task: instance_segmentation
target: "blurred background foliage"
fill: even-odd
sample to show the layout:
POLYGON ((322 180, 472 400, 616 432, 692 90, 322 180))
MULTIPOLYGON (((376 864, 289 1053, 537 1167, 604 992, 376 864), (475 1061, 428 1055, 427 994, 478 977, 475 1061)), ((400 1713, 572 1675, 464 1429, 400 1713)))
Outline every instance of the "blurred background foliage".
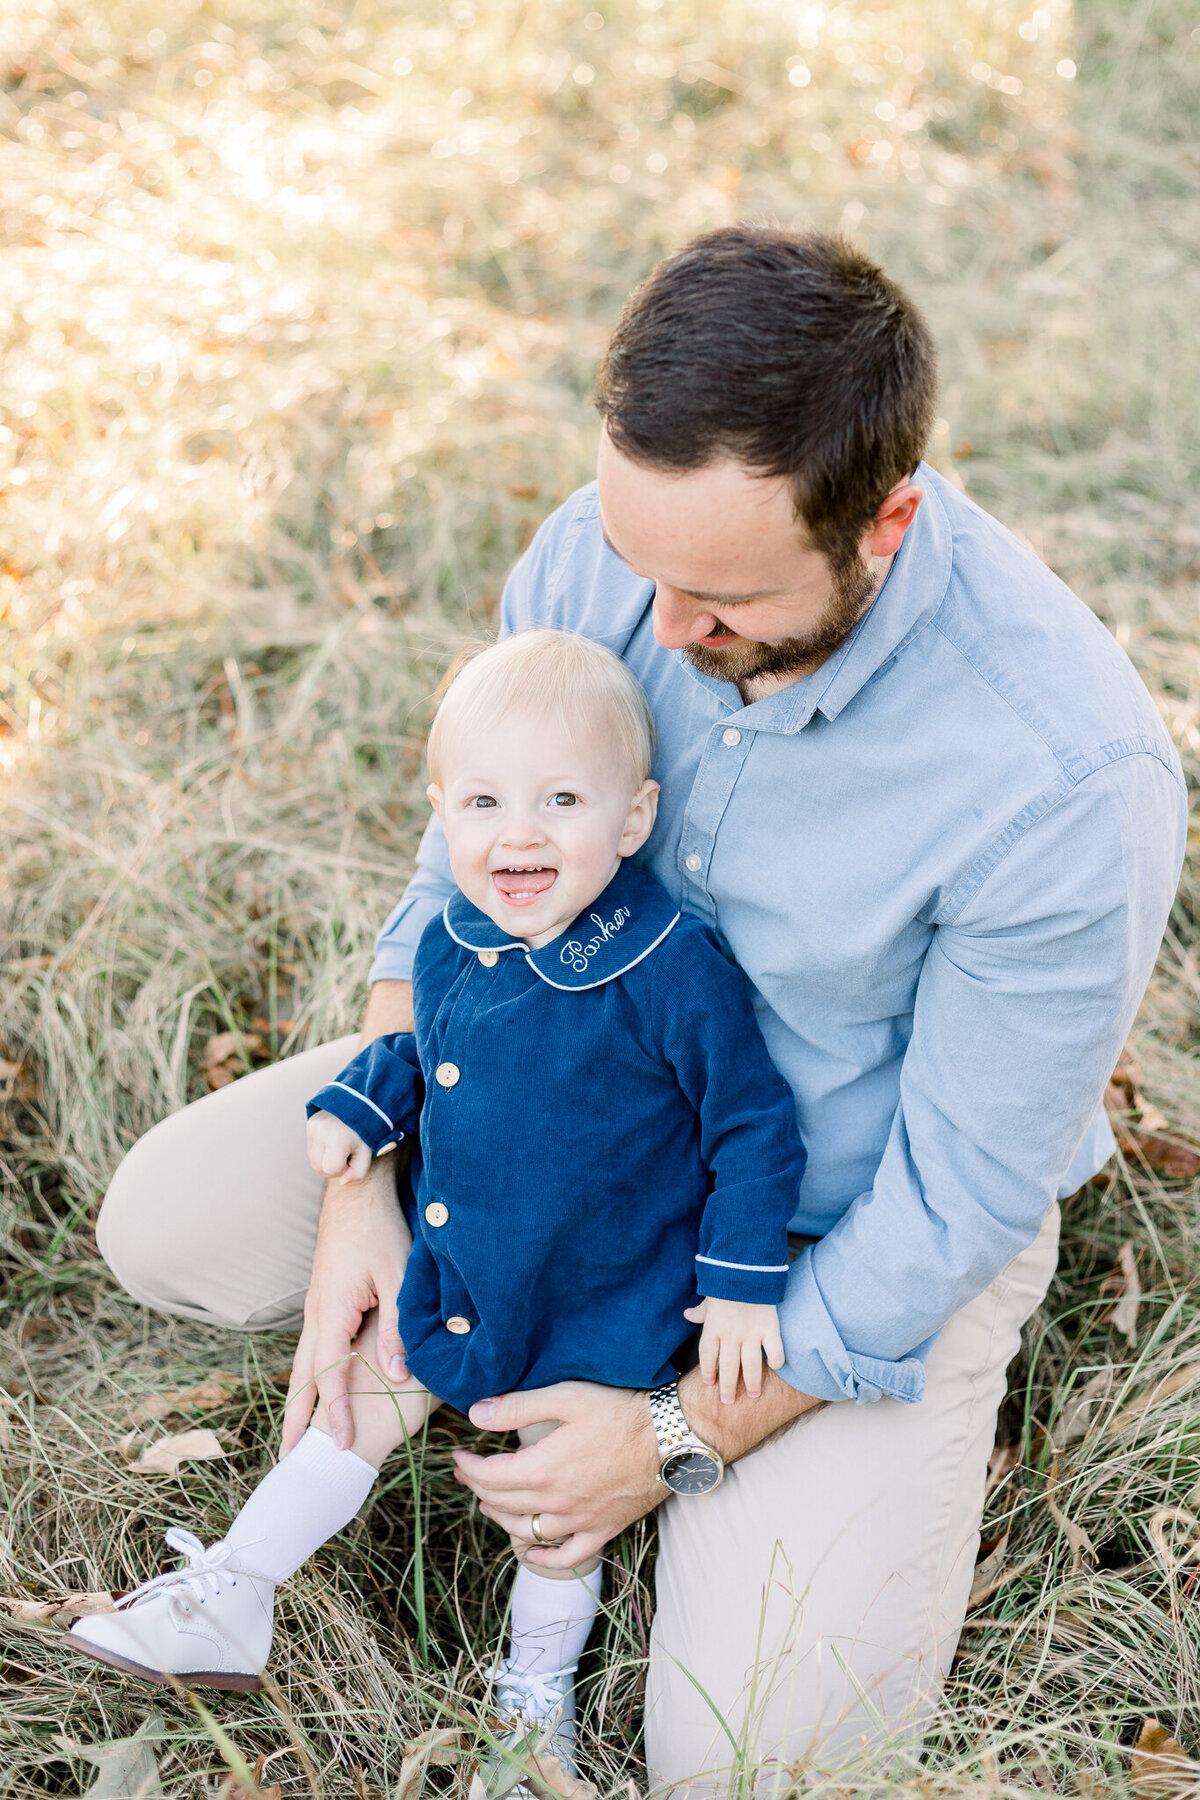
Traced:
MULTIPOLYGON (((867 246, 925 307, 941 347, 944 389, 930 457, 1071 580, 1136 659, 1193 774, 1200 748, 1197 652, 1200 250, 1199 25, 1189 0, 896 0, 492 0, 323 6, 304 0, 5 0, 0 19, 0 750, 6 829, 0 852, 0 1172, 6 1306, 0 1469, 11 1518, 0 1596, 128 1585, 154 1569, 180 1494, 126 1468, 115 1446, 148 1394, 196 1395, 215 1360, 233 1385, 181 1409, 225 1432, 233 1460, 185 1472, 189 1506, 218 1534, 234 1495, 267 1462, 287 1339, 245 1342, 146 1317, 113 1290, 91 1248, 90 1221, 111 1169, 133 1136, 216 1080, 354 1025, 375 928, 404 883, 424 816, 421 747, 432 691, 454 651, 493 626, 503 576, 543 516, 591 471, 594 369, 625 294, 662 254, 698 231, 744 216, 839 229, 867 246)), ((1163 1510, 1197 1505, 1189 1381, 1200 1317, 1190 1290, 1200 1254, 1194 1193, 1126 1135, 1127 1157, 1068 1216, 1063 1276, 1015 1382, 989 1532, 1001 1575, 964 1644, 940 1743, 919 1790, 1124 1792, 1127 1745, 1149 1711, 1193 1732, 1197 1658, 1186 1550, 1167 1553, 1163 1510), (1134 1344, 1113 1326, 1110 1272, 1123 1242, 1139 1260, 1143 1332, 1134 1344), (1100 1377, 1081 1431, 1070 1397, 1100 1377), (1058 1522, 1065 1509, 1087 1530, 1090 1557, 1058 1522)), ((385 1793, 410 1734, 474 1700, 504 1552, 461 1508, 442 1422, 432 1434, 425 1534, 391 1501, 296 1583, 279 1667, 288 1699, 231 1701, 221 1717, 296 1792, 385 1793), (425 1642, 410 1573, 419 1551, 433 1625, 425 1642)), ((68 1746, 115 1736, 142 1715, 135 1689, 65 1667, 50 1641, 26 1627, 5 1674, 0 1796, 75 1792, 83 1776, 68 1746)), ((1123 1092, 1132 1119, 1186 1147, 1200 1129, 1196 873, 1191 859, 1123 1092)), ((588 1753, 608 1784, 635 1773, 646 1544, 627 1543, 589 1716, 588 1753)), ((190 1795, 227 1763, 193 1714, 168 1700, 169 1779, 190 1795)))

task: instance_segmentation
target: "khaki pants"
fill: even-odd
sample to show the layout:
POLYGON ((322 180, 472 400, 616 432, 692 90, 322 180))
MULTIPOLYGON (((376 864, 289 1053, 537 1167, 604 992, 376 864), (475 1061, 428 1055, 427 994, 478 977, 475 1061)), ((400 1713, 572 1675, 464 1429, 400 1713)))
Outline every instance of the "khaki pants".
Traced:
MULTIPOLYGON (((1037 1240, 949 1322, 929 1358, 924 1402, 829 1405, 730 1468, 723 1485, 708 1497, 671 1499, 658 1510, 660 1549, 646 1716, 647 1761, 657 1781, 703 1792, 725 1792, 736 1768, 766 1765, 755 1792, 768 1795, 788 1766, 807 1759, 824 1767, 846 1766, 865 1748, 917 1742, 954 1653, 970 1589, 986 1473, 1008 1363, 1017 1350, 1022 1325, 1043 1298, 1057 1256, 1058 1208, 1053 1207, 1037 1240)), ((321 1193, 304 1151, 304 1102, 347 1061, 358 1040, 346 1037, 249 1076, 168 1118, 134 1146, 117 1172, 99 1218, 98 1243, 115 1276, 134 1297, 157 1309, 248 1331, 300 1322, 321 1193)))

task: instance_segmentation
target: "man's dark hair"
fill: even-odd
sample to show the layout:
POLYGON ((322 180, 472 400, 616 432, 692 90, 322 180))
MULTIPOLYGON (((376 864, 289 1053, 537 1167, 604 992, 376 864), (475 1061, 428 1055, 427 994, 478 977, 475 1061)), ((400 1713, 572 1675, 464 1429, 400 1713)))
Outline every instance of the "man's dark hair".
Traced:
POLYGON ((664 260, 630 295, 609 346, 599 379, 598 406, 619 452, 651 467, 688 472, 729 456, 759 474, 790 479, 796 514, 835 571, 848 565, 890 489, 917 468, 932 425, 936 395, 936 355, 928 327, 909 297, 874 264, 842 238, 744 223, 704 235, 664 260))

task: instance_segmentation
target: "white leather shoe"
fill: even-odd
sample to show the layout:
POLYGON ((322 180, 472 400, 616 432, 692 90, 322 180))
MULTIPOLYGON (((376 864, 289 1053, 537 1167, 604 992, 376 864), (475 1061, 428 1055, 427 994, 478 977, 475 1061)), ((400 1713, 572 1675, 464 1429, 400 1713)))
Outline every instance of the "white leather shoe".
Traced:
MULTIPOLYGON (((499 1741, 521 1753, 556 1757, 568 1774, 578 1775, 575 1759, 576 1736, 575 1665, 557 1671, 530 1673, 515 1669, 511 1657, 491 1671, 495 1683, 492 1706, 500 1721, 499 1741)), ((491 1800, 506 1793, 521 1796, 532 1793, 512 1765, 494 1757, 485 1772, 485 1787, 491 1800)))
POLYGON ((114 1613, 92 1615, 76 1621, 68 1634, 74 1649, 141 1679, 164 1684, 256 1691, 272 1644, 274 1583, 256 1575, 241 1562, 240 1553, 224 1541, 206 1548, 192 1533, 174 1527, 166 1532, 166 1543, 189 1559, 185 1568, 156 1576, 120 1600, 114 1613))

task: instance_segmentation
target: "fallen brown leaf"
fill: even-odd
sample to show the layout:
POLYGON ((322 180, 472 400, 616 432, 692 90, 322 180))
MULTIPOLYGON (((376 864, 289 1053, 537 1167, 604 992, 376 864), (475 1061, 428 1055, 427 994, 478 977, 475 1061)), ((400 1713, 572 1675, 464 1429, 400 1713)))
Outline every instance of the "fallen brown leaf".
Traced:
POLYGON ((0 1607, 12 1617, 23 1622, 39 1624, 50 1624, 65 1627, 82 1617, 114 1610, 113 1596, 107 1592, 72 1591, 55 1599, 43 1600, 0 1596, 0 1607))
POLYGON ((530 1787, 546 1796, 552 1796, 559 1800, 596 1800, 598 1790, 595 1785, 570 1773, 556 1757, 535 1755, 529 1758, 530 1771, 527 1781, 530 1787))
POLYGON ((163 1438, 145 1448, 132 1465, 135 1472, 175 1476, 183 1462, 193 1460, 211 1460, 223 1458, 228 1454, 214 1431, 207 1429, 195 1429, 179 1434, 163 1438))
POLYGON ((1056 1502, 1049 1491, 1045 1497, 1048 1507, 1067 1540, 1071 1550, 1072 1570, 1077 1571, 1087 1559, 1094 1564, 1097 1555, 1095 1547, 1086 1530, 1069 1519, 1056 1502))
POLYGON ((1004 1586, 1042 1564, 1044 1559, 1040 1554, 1032 1555, 1011 1566, 1004 1566, 1004 1556, 1007 1536, 976 1567, 968 1604, 970 1609, 974 1609, 990 1598, 1004 1586))
POLYGON ((87 1792, 88 1800, 149 1800, 162 1794, 160 1775, 154 1746, 165 1736, 165 1722, 162 1713, 152 1710, 134 1736, 102 1744, 65 1744, 70 1754, 91 1763, 98 1772, 87 1792))
POLYGON ((191 1388, 148 1396, 138 1402, 132 1409, 130 1417, 137 1423, 149 1423, 173 1413, 180 1413, 217 1407, 224 1403, 243 1386, 242 1377, 230 1374, 213 1376, 191 1388))
POLYGON ((986 1499, 1000 1484, 1020 1463, 1020 1447, 1015 1445, 995 1445, 989 1458, 985 1494, 986 1499))
POLYGON ((1010 1534, 1005 1533, 988 1553, 977 1563, 967 1606, 972 1608, 996 1591, 996 1579, 1003 1565, 1010 1534))
POLYGON ((258 1032, 249 1031, 239 1034, 224 1031, 213 1036, 206 1045, 201 1062, 201 1074, 210 1091, 230 1084, 246 1071, 248 1059, 266 1054, 267 1044, 258 1032))
POLYGON ((1050 1443, 1053 1450, 1058 1452, 1085 1437, 1090 1427, 1095 1409, 1108 1396, 1115 1374, 1110 1364, 1088 1380, 1078 1392, 1073 1392, 1050 1433, 1050 1443))
POLYGON ((1141 1295, 1141 1288, 1132 1241, 1127 1241, 1120 1246, 1116 1268, 1110 1280, 1118 1297, 1111 1319, 1116 1330, 1127 1339, 1131 1349, 1136 1347, 1137 1335, 1137 1318, 1141 1295))
MULTIPOLYGON (((1144 1079, 1142 1069, 1127 1045, 1122 1051, 1109 1083, 1110 1089, 1115 1089, 1120 1097, 1119 1106, 1131 1109, 1136 1107, 1138 1094, 1144 1079)), ((1106 1105, 1110 1102, 1106 1093, 1106 1105)))
POLYGON ((1200 1383, 1200 1362, 1180 1366, 1144 1391, 1118 1413, 1111 1421, 1109 1429, 1115 1436, 1137 1424, 1150 1409, 1159 1402, 1200 1383))
POLYGON ((1075 1779, 1075 1791, 1080 1800, 1112 1800, 1113 1788, 1097 1771, 1083 1769, 1076 1772, 1075 1779))
POLYGON ((457 1728, 432 1729, 405 1744, 399 1779, 392 1792, 392 1800, 412 1800, 419 1788, 425 1771, 429 1766, 445 1766, 455 1763, 463 1754, 469 1741, 463 1731, 457 1728))
POLYGON ((1179 1179, 1190 1179, 1200 1172, 1200 1152, 1172 1138, 1170 1123, 1161 1109, 1144 1097, 1142 1090, 1143 1072, 1127 1049, 1122 1055, 1106 1088, 1104 1101, 1119 1147, 1126 1156, 1142 1162, 1153 1172, 1179 1179))
POLYGON ((1188 1757, 1182 1746, 1156 1718, 1146 1718, 1131 1755, 1131 1790, 1138 1800, 1184 1800, 1184 1796, 1194 1796, 1200 1783, 1200 1765, 1188 1757))
POLYGON ((264 1751, 257 1758, 252 1770, 253 1784, 248 1788, 236 1775, 228 1774, 221 1784, 218 1793, 218 1800, 282 1800, 282 1784, 274 1784, 264 1787, 260 1784, 267 1758, 264 1751))
POLYGON ((1200 1153, 1184 1145, 1154 1134, 1133 1133, 1135 1152, 1152 1172, 1162 1174, 1175 1179, 1193 1179, 1200 1171, 1200 1153))
POLYGON ((468 1800, 499 1800, 520 1782, 544 1800, 597 1800, 598 1790, 595 1785, 570 1774, 556 1757, 529 1755, 525 1774, 511 1768, 507 1772, 513 1779, 492 1789, 477 1772, 471 1779, 468 1800))
POLYGON ((0 1105, 11 1101, 26 1102, 37 1098, 37 1087, 24 1062, 0 1059, 0 1105))

